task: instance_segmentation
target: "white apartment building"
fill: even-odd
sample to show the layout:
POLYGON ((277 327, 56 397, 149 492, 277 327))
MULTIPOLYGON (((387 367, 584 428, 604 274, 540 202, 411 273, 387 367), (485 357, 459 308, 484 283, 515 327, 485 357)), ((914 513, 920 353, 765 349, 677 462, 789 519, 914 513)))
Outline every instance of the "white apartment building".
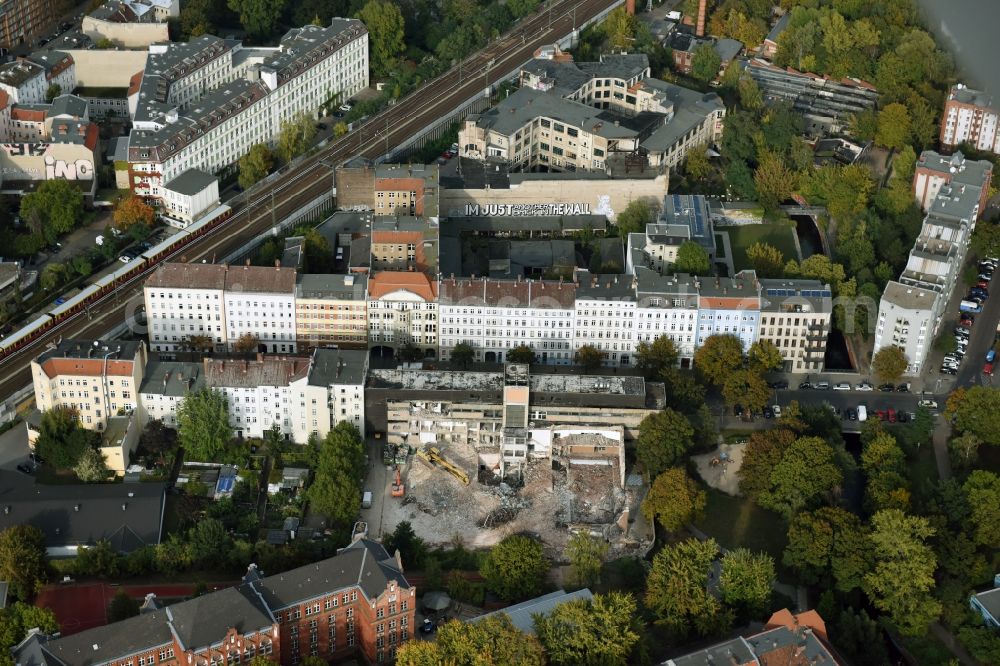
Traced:
POLYGON ((213 264, 198 264, 164 263, 159 266, 144 284, 144 298, 149 341, 152 352, 169 352, 183 349, 192 336, 209 336, 217 349, 225 349, 228 339, 223 297, 226 280, 226 266, 213 264))
POLYGON ((421 272, 406 272, 383 271, 372 275, 368 281, 368 338, 370 347, 397 351, 411 345, 423 351, 425 357, 432 358, 438 355, 438 283, 421 272))
POLYGON ((696 286, 700 293, 696 345, 700 346, 711 335, 734 335, 741 339, 745 351, 758 339, 761 309, 760 285, 753 271, 743 271, 731 278, 705 278, 697 281, 696 286))
POLYGON ((317 348, 310 357, 258 356, 254 359, 240 360, 205 359, 200 363, 163 361, 152 361, 147 368, 140 395, 144 421, 159 420, 169 427, 176 427, 178 407, 187 394, 206 388, 218 391, 227 398, 230 423, 238 437, 260 437, 276 424, 288 439, 304 445, 311 436, 324 437, 338 422, 347 421, 364 433, 364 384, 367 371, 367 352, 317 348))
POLYGON ((40 104, 45 102, 45 96, 48 86, 44 68, 28 60, 22 59, 0 65, 0 89, 5 92, 13 104, 40 104))
POLYGON ((163 185, 193 167, 213 174, 231 166, 256 143, 275 144, 281 125, 304 114, 313 117, 324 103, 337 94, 346 99, 368 86, 368 43, 366 27, 356 19, 334 19, 330 27, 307 26, 288 31, 277 49, 245 49, 237 42, 204 35, 186 44, 153 45, 139 86, 130 92, 129 106, 134 120, 129 142, 130 186, 136 194, 161 199, 163 185))
POLYGON ((42 412, 61 406, 75 410, 80 426, 88 429, 103 430, 112 416, 131 413, 137 407, 139 387, 142 381, 146 359, 146 348, 143 342, 128 341, 64 340, 32 361, 31 367, 36 406, 42 412))
POLYGON ((896 346, 902 349, 908 360, 907 374, 917 375, 922 372, 928 354, 946 316, 945 309, 954 289, 959 285, 969 243, 979 215, 985 204, 992 175, 992 165, 986 161, 973 162, 965 159, 960 152, 948 158, 932 151, 923 151, 915 168, 914 185, 915 196, 927 212, 920 232, 899 280, 888 282, 881 298, 875 329, 874 351, 889 346, 896 346))
POLYGON ((681 367, 690 367, 693 361, 693 355, 699 343, 697 332, 699 305, 698 279, 686 274, 663 276, 649 269, 640 267, 635 270, 637 303, 635 319, 635 344, 642 342, 649 343, 661 336, 668 336, 678 348, 681 367))
POLYGON ((291 353, 296 351, 295 302, 296 269, 292 268, 272 267, 255 267, 246 265, 241 267, 230 267, 226 272, 224 303, 229 344, 233 345, 240 337, 248 334, 254 336, 259 342, 259 351, 274 353, 291 353))
POLYGON ((618 366, 631 366, 636 342, 635 328, 637 319, 636 283, 631 275, 592 275, 587 271, 577 271, 576 276, 576 299, 573 310, 574 323, 571 359, 576 350, 584 346, 592 346, 605 354, 605 365, 618 366))
POLYGON ((229 349, 243 334, 251 334, 259 340, 259 350, 271 353, 290 353, 296 351, 295 320, 295 289, 296 271, 292 268, 166 263, 160 265, 146 281, 144 291, 150 345, 155 352, 171 352, 184 348, 192 336, 208 336, 218 350, 229 349))
POLYGON ((218 179, 208 173, 195 169, 189 169, 166 184, 162 189, 163 199, 162 218, 173 227, 184 228, 198 220, 205 214, 216 208, 220 202, 218 179))
POLYGON ((953 150, 963 143, 970 143, 977 151, 1000 152, 1000 133, 998 133, 998 113, 989 94, 969 88, 962 84, 956 84, 951 89, 946 99, 940 130, 940 142, 944 150, 953 150))
POLYGON ((573 333, 576 286, 571 283, 537 280, 502 280, 463 278, 447 278, 438 283, 440 320, 439 342, 441 358, 447 360, 456 345, 464 342, 473 346, 477 361, 504 362, 511 348, 525 345, 533 350, 538 363, 554 365, 570 365, 573 361, 573 333))

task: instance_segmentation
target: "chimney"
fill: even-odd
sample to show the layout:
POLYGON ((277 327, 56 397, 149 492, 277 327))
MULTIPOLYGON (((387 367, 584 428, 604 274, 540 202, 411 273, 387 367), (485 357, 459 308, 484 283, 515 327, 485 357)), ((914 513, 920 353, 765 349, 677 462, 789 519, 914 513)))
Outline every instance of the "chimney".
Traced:
POLYGON ((707 5, 707 0, 700 0, 698 10, 696 29, 696 35, 699 37, 703 37, 705 33, 705 24, 707 5))

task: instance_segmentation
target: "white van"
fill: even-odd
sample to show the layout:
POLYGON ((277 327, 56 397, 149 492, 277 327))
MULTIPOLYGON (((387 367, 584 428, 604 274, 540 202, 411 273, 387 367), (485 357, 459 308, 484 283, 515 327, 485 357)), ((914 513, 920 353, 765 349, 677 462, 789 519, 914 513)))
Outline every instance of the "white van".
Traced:
POLYGON ((863 422, 867 420, 867 410, 865 405, 859 405, 857 409, 858 422, 863 422))
POLYGON ((363 496, 361 507, 365 509, 371 508, 373 496, 371 491, 364 491, 363 496))

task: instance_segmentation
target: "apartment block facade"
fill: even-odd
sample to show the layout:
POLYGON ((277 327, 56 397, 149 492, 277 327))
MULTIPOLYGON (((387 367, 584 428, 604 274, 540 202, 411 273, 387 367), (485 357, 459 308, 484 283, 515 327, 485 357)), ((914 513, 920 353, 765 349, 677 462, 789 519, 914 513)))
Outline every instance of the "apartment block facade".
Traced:
POLYGON ((346 421, 365 433, 364 386, 368 363, 367 352, 359 350, 315 349, 309 357, 265 356, 237 360, 205 359, 201 362, 150 361, 139 394, 143 421, 159 420, 169 427, 176 427, 178 406, 187 394, 206 388, 218 391, 226 397, 231 426, 238 437, 260 437, 276 424, 287 438, 303 444, 313 435, 323 437, 338 423, 346 421))
POLYGON ((342 275, 300 275, 296 284, 295 305, 296 318, 295 325, 298 350, 304 350, 331 345, 350 348, 367 348, 368 339, 367 292, 368 274, 357 273, 342 275))
POLYGON ((391 663, 399 646, 411 639, 417 602, 416 589, 404 577, 402 563, 375 542, 360 538, 333 558, 267 577, 252 563, 240 585, 160 608, 154 599, 148 600, 139 616, 59 638, 33 633, 13 650, 16 664, 28 661, 38 666, 161 666, 182 663, 198 666, 241 665, 261 655, 284 666, 294 666, 310 655, 335 663, 355 659, 370 664, 391 663))
POLYGON ((2 4, 2 12, 0 12, 0 47, 13 48, 30 42, 33 36, 40 32, 52 18, 56 5, 48 0, 6 0, 2 4))
POLYGON ((121 413, 132 413, 139 403, 138 391, 143 379, 146 362, 146 345, 142 342, 128 341, 64 340, 32 361, 31 366, 36 405, 42 412, 58 407, 66 407, 75 411, 80 425, 87 429, 104 430, 109 418, 121 413))
POLYGON ((432 358, 438 355, 438 281, 418 272, 381 271, 371 276, 368 281, 368 338, 370 347, 382 347, 397 351, 409 346, 420 349, 426 357, 432 358))
POLYGON ((160 265, 144 284, 144 295, 152 352, 172 352, 190 346, 193 337, 209 338, 216 350, 230 349, 244 334, 257 338, 259 350, 272 353, 291 353, 296 351, 296 309, 295 304, 296 272, 293 268, 169 263, 160 265))
POLYGON ((152 45, 145 69, 135 89, 130 89, 129 106, 134 126, 129 141, 129 186, 137 195, 161 199, 163 185, 193 167, 213 174, 231 166, 256 143, 274 145, 282 124, 303 115, 314 116, 322 105, 335 95, 350 97, 368 86, 368 31, 358 19, 337 19, 329 27, 307 26, 286 32, 277 48, 244 48, 239 42, 206 35, 182 44, 152 45))
POLYGON ((962 84, 956 84, 950 90, 946 99, 940 129, 940 142, 943 150, 950 151, 965 143, 971 144, 977 151, 1000 152, 1000 132, 998 132, 998 111, 993 105, 992 97, 985 92, 971 89, 962 84))
POLYGON ((960 152, 950 156, 943 156, 933 151, 923 151, 916 165, 913 184, 915 197, 926 212, 922 227, 908 258, 906 266, 898 279, 888 283, 880 300, 875 332, 874 351, 893 345, 902 349, 908 360, 907 374, 920 374, 931 347, 945 319, 945 309, 954 289, 960 284, 968 247, 979 215, 985 208, 992 175, 992 165, 987 161, 969 161, 960 152))

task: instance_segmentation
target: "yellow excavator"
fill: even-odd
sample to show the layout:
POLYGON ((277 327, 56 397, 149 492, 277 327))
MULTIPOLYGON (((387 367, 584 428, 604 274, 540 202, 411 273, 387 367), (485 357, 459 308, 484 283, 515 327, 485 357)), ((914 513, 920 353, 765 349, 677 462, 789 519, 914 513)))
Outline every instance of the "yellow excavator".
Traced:
POLYGON ((460 468, 446 459, 436 447, 430 447, 426 449, 421 449, 417 451, 417 456, 433 466, 438 467, 449 473, 465 485, 469 485, 470 481, 468 475, 460 468))

